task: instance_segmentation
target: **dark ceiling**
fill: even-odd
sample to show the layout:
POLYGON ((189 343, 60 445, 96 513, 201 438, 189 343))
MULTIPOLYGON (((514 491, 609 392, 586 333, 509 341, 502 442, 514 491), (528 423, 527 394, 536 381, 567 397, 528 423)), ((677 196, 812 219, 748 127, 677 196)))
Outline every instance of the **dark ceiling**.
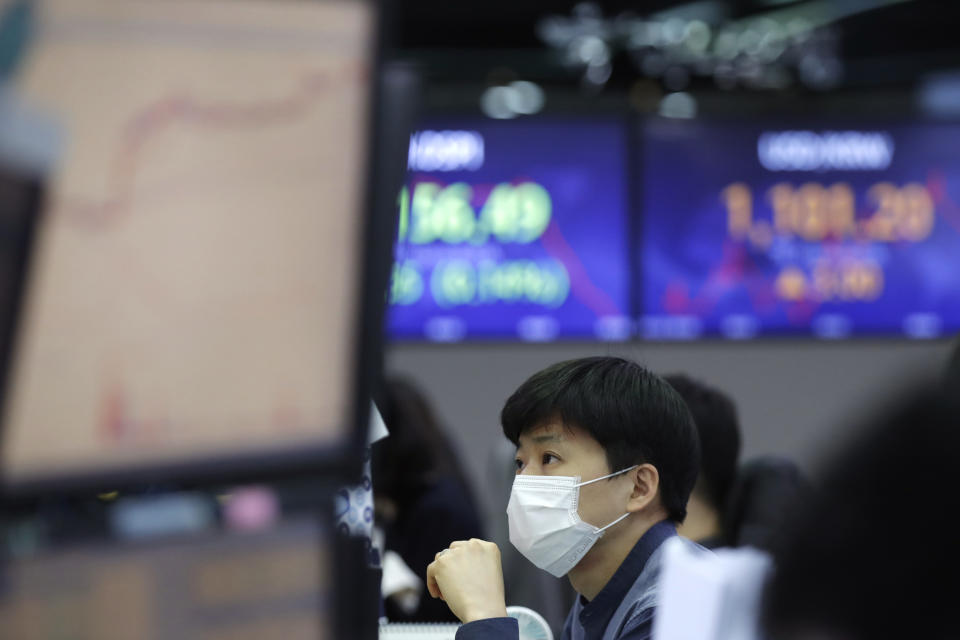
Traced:
MULTIPOLYGON (((488 82, 490 70, 511 62, 521 68, 520 73, 548 81, 563 77, 537 33, 536 24, 548 14, 569 16, 578 3, 567 0, 548 2, 517 0, 405 0, 398 9, 394 23, 396 41, 401 54, 419 58, 433 82, 488 82)), ((960 2, 891 2, 887 0, 837 0, 833 5, 845 7, 852 13, 834 23, 839 37, 838 53, 846 68, 844 86, 863 87, 907 86, 928 71, 960 66, 960 2)), ((740 0, 695 3, 660 0, 633 2, 607 0, 595 3, 609 19, 628 11, 642 18, 683 7, 695 14, 699 6, 721 6, 729 20, 762 15, 768 12, 820 4, 824 1, 740 0)), ((613 87, 625 86, 643 74, 630 65, 616 64, 609 84, 613 87)))

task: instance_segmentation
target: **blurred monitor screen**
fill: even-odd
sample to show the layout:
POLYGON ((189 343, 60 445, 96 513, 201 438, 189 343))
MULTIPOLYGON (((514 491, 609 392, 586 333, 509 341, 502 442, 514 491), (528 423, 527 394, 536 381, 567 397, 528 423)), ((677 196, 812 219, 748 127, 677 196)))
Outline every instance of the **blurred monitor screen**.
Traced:
POLYGON ((399 197, 400 220, 390 298, 389 331, 392 338, 446 342, 476 339, 543 341, 566 338, 620 340, 630 336, 626 163, 627 147, 623 122, 593 118, 543 118, 520 121, 438 120, 427 122, 411 136, 407 185, 399 197))
POLYGON ((4 564, 0 598, 0 625, 6 637, 22 640, 46 640, 69 637, 78 640, 110 640, 187 638, 201 640, 258 640, 271 637, 292 640, 333 639, 332 588, 327 578, 334 573, 326 536, 314 520, 300 518, 262 532, 199 534, 168 542, 91 545, 10 560, 4 564))
POLYGON ((6 399, 2 468, 10 483, 128 470, 342 445, 351 420, 360 241, 366 173, 367 119, 374 27, 371 4, 351 1, 252 1, 50 0, 37 2, 37 33, 16 85, 25 101, 58 119, 65 136, 65 152, 49 185, 49 201, 33 255, 23 316, 6 399))
POLYGON ((797 125, 732 122, 685 122, 653 120, 646 123, 642 148, 643 186, 641 338, 686 339, 708 336, 741 339, 764 335, 810 335, 822 338, 857 336, 897 336, 932 339, 960 329, 960 125, 868 122, 797 125))

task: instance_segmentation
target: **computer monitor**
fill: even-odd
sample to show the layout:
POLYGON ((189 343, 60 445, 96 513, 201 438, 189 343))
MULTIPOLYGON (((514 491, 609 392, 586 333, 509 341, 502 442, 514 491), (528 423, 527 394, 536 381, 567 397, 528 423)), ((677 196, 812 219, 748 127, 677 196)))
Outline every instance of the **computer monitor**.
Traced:
POLYGON ((338 597, 332 577, 336 569, 332 533, 318 519, 302 515, 280 521, 275 527, 253 532, 212 531, 162 540, 116 543, 88 542, 63 550, 14 558, 5 565, 0 590, 0 627, 6 637, 22 640, 46 640, 66 635, 77 640, 112 640, 180 638, 211 640, 261 640, 269 637, 290 640, 334 640, 338 597))
POLYGON ((37 234, 6 392, 0 467, 6 490, 16 492, 115 485, 141 479, 227 477, 303 469, 357 469, 370 396, 367 388, 384 301, 377 284, 388 271, 390 219, 378 220, 373 189, 372 95, 378 66, 378 11, 376 3, 344 0, 271 2, 50 0, 36 4, 36 36, 15 87, 25 100, 59 120, 66 135, 64 154, 49 184, 49 203, 37 234), (374 236, 379 228, 386 234, 381 279, 374 236))

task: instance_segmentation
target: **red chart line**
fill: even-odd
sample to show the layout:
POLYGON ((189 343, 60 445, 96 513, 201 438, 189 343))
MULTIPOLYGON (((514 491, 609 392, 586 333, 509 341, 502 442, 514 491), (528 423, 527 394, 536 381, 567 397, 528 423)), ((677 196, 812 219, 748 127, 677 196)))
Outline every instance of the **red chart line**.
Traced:
POLYGON ((622 315, 614 302, 605 291, 594 284, 576 252, 570 245, 555 222, 551 221, 541 238, 541 242, 547 253, 565 265, 569 274, 572 293, 598 317, 622 315))
POLYGON ((223 103, 205 102, 189 95, 168 96, 148 105, 131 117, 122 128, 123 134, 111 164, 107 194, 101 201, 83 201, 78 198, 66 197, 62 212, 79 223, 94 227, 103 227, 120 222, 132 209, 134 181, 150 141, 168 131, 177 124, 190 123, 202 128, 215 130, 236 129, 252 129, 291 122, 305 115, 315 104, 352 80, 362 82, 366 76, 365 70, 351 66, 334 73, 314 72, 301 77, 294 89, 286 96, 277 99, 246 103, 223 103))

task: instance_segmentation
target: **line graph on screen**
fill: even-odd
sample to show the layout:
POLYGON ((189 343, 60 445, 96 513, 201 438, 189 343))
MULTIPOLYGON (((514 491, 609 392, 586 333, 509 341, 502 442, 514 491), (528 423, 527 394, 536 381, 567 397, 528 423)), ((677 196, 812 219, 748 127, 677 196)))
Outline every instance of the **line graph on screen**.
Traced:
POLYGON ((93 200, 67 195, 56 213, 73 218, 78 224, 101 226, 117 222, 130 212, 137 173, 152 140, 176 126, 192 126, 202 134, 211 131, 224 130, 241 131, 286 124, 304 117, 315 104, 349 83, 365 78, 365 69, 348 67, 339 70, 334 74, 318 71, 306 74, 296 80, 287 94, 276 99, 238 103, 206 101, 202 96, 183 94, 162 97, 138 110, 122 127, 123 136, 110 163, 110 174, 107 194, 98 200, 93 200))
POLYGON ((287 443, 333 443, 341 434, 348 384, 341 372, 349 369, 354 264, 365 148, 369 18, 363 6, 350 3, 249 3, 242 5, 132 2, 118 15, 110 2, 44 4, 49 23, 21 79, 23 93, 60 119, 70 139, 51 193, 45 225, 37 247, 4 449, 8 469, 29 474, 43 469, 135 464, 242 452, 287 443))

